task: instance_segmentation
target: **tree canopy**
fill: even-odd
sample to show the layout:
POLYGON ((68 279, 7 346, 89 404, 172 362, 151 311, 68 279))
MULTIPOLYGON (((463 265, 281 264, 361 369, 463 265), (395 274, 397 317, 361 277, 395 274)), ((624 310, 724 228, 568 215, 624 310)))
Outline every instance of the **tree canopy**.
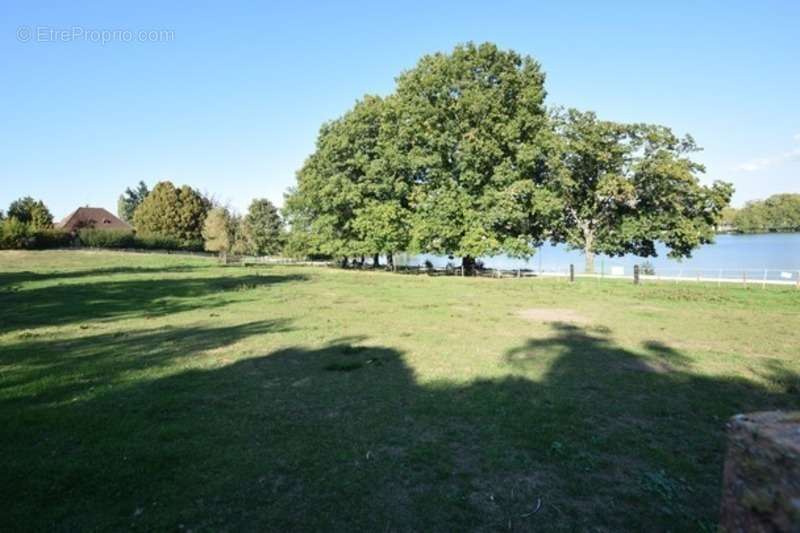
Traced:
POLYGON ((118 215, 121 219, 129 223, 133 221, 133 216, 136 209, 144 200, 150 192, 144 181, 140 181, 134 189, 126 188, 125 192, 119 197, 117 209, 118 215))
POLYGON ((247 252, 256 255, 271 255, 276 254, 282 249, 284 236, 283 222, 277 208, 267 199, 256 199, 251 202, 247 213, 242 221, 242 234, 247 252))
POLYGON ((285 213, 294 233, 290 236, 290 248, 297 248, 303 252, 339 256, 360 255, 371 252, 364 246, 363 235, 356 230, 355 221, 358 209, 364 208, 371 190, 381 185, 373 182, 386 177, 376 172, 382 157, 379 137, 382 124, 383 100, 378 97, 366 96, 342 117, 323 125, 318 137, 316 150, 297 173, 297 187, 289 192, 286 198, 285 213))
POLYGON ((187 185, 177 188, 169 180, 158 183, 135 210, 133 220, 138 233, 145 234, 151 234, 172 238, 183 244, 193 244, 202 241, 202 230, 206 215, 210 208, 210 202, 198 192, 187 185))
POLYGON ((53 217, 49 210, 41 200, 36 200, 31 197, 23 197, 11 203, 8 209, 7 216, 10 219, 15 219, 20 222, 27 225, 34 230, 51 228, 53 225, 53 217))
POLYGON ((385 253, 406 250, 462 255, 467 268, 478 255, 502 252, 517 256, 532 255, 535 243, 543 237, 558 204, 544 184, 548 139, 543 87, 544 77, 536 61, 490 44, 458 46, 452 53, 424 56, 415 68, 398 77, 397 91, 385 99, 368 95, 342 117, 322 126, 315 150, 298 173, 298 186, 287 195, 286 210, 292 230, 290 246, 308 251, 341 256, 385 253))
POLYGON ((535 243, 543 237, 556 204, 551 194, 543 185, 549 141, 545 108, 544 74, 535 60, 511 51, 502 51, 491 43, 458 45, 451 54, 436 54, 423 57, 416 66, 398 77, 397 97, 401 118, 398 135, 415 187, 412 193, 412 249, 427 252, 460 255, 468 269, 474 257, 504 252, 513 256, 530 256, 535 243))
POLYGON ((233 245, 235 236, 235 226, 231 216, 228 210, 222 207, 216 207, 209 210, 205 219, 202 231, 205 251, 226 252, 230 251, 233 245))
POLYGON ((628 124, 599 120, 594 113, 572 110, 554 115, 558 161, 549 179, 549 185, 562 204, 560 221, 554 225, 551 239, 555 242, 564 242, 585 252, 587 271, 593 271, 593 257, 598 253, 615 256, 630 253, 644 257, 656 255, 655 242, 660 241, 667 246, 671 257, 687 257, 696 246, 712 241, 715 227, 720 219, 723 208, 729 204, 732 188, 728 183, 716 182, 709 187, 700 184, 698 175, 704 171, 703 166, 691 160, 689 155, 698 149, 690 135, 680 139, 667 127, 644 124, 628 124))

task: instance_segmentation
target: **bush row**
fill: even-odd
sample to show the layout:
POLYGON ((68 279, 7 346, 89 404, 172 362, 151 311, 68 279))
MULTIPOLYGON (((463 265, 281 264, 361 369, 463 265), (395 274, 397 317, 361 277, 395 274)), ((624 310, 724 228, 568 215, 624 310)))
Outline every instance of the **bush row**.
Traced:
POLYGON ((40 249, 64 247, 72 244, 74 238, 69 233, 55 229, 36 229, 12 217, 0 224, 0 249, 40 249))
POLYGON ((156 234, 150 235, 137 235, 130 231, 120 230, 86 229, 80 230, 77 236, 65 231, 57 229, 35 229, 14 219, 9 219, 0 224, 0 249, 25 249, 30 250, 60 248, 75 246, 82 246, 95 248, 118 249, 176 250, 195 251, 203 251, 203 244, 202 240, 180 240, 170 237, 156 234))
POLYGON ((79 231, 78 238, 81 245, 89 247, 117 249, 127 248, 199 251, 203 251, 203 240, 181 240, 162 235, 154 234, 139 235, 129 231, 119 230, 84 229, 79 231))

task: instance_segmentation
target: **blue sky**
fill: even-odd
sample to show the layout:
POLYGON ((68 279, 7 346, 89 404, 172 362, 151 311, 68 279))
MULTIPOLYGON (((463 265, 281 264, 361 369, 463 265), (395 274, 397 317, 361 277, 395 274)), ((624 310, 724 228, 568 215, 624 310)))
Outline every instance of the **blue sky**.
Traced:
POLYGON ((705 150, 697 157, 709 167, 705 180, 728 179, 737 186, 734 204, 780 192, 800 192, 800 37, 800 2, 579 2, 319 2, 130 2, 25 2, 4 2, 0 9, 0 208, 24 194, 43 199, 58 218, 80 205, 104 206, 114 211, 121 190, 143 179, 150 185, 161 179, 190 184, 243 211, 253 197, 268 197, 279 204, 305 157, 312 151, 320 123, 341 114, 365 93, 389 94, 395 76, 427 52, 444 51, 463 41, 491 41, 537 58, 547 74, 548 103, 594 110, 605 119, 665 124, 680 133, 691 133, 705 150), (122 36, 104 44, 91 31, 168 30, 173 37, 154 41, 122 36), (67 30, 71 38, 55 37, 50 30, 67 30))

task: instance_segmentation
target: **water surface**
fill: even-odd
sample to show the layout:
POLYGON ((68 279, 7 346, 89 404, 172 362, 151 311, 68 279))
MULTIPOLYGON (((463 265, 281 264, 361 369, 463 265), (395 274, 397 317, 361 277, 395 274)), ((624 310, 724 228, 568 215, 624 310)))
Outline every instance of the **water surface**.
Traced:
MULTIPOLYGON (((658 256, 645 259, 637 256, 610 257, 598 255, 595 260, 595 269, 607 274, 623 272, 627 275, 631 273, 634 265, 648 261, 658 275, 671 275, 715 277, 739 277, 745 275, 751 278, 762 278, 766 272, 767 279, 788 279, 786 273, 791 274, 791 279, 800 279, 800 233, 771 233, 747 235, 725 234, 717 235, 714 244, 706 245, 694 251, 691 258, 680 260, 667 258, 666 249, 663 245, 657 246, 658 256)), ((583 253, 577 250, 569 250, 565 245, 546 245, 539 248, 534 256, 527 260, 511 258, 504 255, 481 258, 486 267, 501 269, 526 269, 545 272, 564 271, 573 263, 577 272, 583 272, 584 264, 583 253)), ((422 254, 413 256, 407 255, 398 258, 398 264, 421 265, 428 259, 437 267, 444 267, 449 263, 455 266, 460 265, 460 258, 422 254)))

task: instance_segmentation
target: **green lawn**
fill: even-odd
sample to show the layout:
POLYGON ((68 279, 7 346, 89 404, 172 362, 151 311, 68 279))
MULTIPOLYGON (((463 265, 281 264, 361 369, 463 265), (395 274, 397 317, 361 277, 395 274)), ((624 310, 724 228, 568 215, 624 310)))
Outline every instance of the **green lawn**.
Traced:
POLYGON ((304 267, 220 267, 210 260, 169 255, 79 252, 1 252, 0 259, 0 530, 279 530, 401 531, 468 530, 713 530, 718 510, 727 418, 739 412, 800 407, 800 290, 609 282, 431 277, 304 267))

